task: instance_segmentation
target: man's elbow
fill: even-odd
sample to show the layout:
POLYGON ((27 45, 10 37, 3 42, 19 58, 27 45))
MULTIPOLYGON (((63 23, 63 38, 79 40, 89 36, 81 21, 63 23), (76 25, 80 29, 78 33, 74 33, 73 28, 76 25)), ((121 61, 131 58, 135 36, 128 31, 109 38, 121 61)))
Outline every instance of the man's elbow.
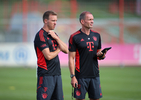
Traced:
POLYGON ((66 55, 67 54, 69 53, 69 50, 67 49, 63 51, 66 55))
POLYGON ((51 60, 52 58, 52 57, 48 55, 49 56, 44 57, 48 60, 51 60))

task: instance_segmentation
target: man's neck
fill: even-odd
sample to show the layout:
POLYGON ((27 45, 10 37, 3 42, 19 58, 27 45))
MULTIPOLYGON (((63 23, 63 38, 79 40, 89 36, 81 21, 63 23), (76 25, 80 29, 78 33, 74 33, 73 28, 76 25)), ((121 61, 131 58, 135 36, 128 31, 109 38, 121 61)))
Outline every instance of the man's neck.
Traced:
POLYGON ((90 29, 87 28, 83 28, 82 26, 81 31, 87 35, 91 34, 90 33, 90 29))
POLYGON ((49 31, 48 27, 44 25, 43 28, 46 32, 50 32, 49 31))

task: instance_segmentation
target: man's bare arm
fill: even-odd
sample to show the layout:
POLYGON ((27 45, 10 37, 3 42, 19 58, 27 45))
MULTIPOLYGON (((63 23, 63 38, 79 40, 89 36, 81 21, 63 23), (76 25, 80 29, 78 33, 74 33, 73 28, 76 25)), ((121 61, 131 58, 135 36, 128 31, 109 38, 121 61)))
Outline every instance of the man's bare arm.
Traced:
POLYGON ((68 52, 68 46, 55 34, 56 33, 50 30, 48 34, 52 36, 57 42, 59 45, 61 51, 67 54, 68 52))
MULTIPOLYGON (((76 52, 69 52, 69 66, 70 74, 75 75, 74 68, 75 68, 75 64, 74 66, 76 52)), ((75 76, 74 77, 73 76, 71 80, 71 84, 74 88, 75 86, 75 84, 77 84, 76 88, 77 86, 78 88, 78 82, 75 76)))
POLYGON ((42 50, 42 52, 44 56, 47 60, 50 60, 56 57, 60 51, 59 47, 55 50, 57 51, 51 52, 50 52, 49 48, 46 48, 42 50))

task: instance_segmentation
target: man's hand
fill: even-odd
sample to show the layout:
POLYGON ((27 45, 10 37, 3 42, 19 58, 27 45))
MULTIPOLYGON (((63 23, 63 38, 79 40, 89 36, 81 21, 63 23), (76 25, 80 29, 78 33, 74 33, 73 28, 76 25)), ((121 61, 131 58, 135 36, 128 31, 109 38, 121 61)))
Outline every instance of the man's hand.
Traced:
POLYGON ((75 76, 72 78, 71 79, 71 85, 75 88, 79 87, 78 86, 78 82, 75 76), (76 87, 75 85, 76 83, 76 87))
POLYGON ((50 30, 48 33, 48 35, 51 35, 53 39, 54 37, 55 40, 59 38, 55 33, 54 31, 50 30))
POLYGON ((59 45, 60 50, 65 53, 67 54, 68 52, 68 46, 56 35, 54 31, 50 30, 48 33, 48 35, 52 35, 50 36, 55 39, 59 45))
POLYGON ((103 55, 104 54, 100 51, 98 52, 97 53, 97 57, 99 57, 103 55))
POLYGON ((99 60, 104 59, 107 51, 106 49, 104 55, 100 50, 97 54, 97 57, 99 57, 99 60))

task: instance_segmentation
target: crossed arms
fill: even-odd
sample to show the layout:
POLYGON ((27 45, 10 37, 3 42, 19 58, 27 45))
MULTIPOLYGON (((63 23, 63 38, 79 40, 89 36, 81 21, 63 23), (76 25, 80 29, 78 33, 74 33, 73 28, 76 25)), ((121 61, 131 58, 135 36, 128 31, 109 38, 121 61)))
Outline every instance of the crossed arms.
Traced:
POLYGON ((49 33, 47 33, 53 37, 51 38, 54 38, 57 42, 59 46, 57 47, 56 51, 52 52, 50 52, 49 48, 46 48, 42 50, 42 52, 44 56, 47 60, 50 60, 57 56, 60 51, 61 51, 67 54, 68 52, 68 46, 56 35, 53 31, 49 31, 49 33))

